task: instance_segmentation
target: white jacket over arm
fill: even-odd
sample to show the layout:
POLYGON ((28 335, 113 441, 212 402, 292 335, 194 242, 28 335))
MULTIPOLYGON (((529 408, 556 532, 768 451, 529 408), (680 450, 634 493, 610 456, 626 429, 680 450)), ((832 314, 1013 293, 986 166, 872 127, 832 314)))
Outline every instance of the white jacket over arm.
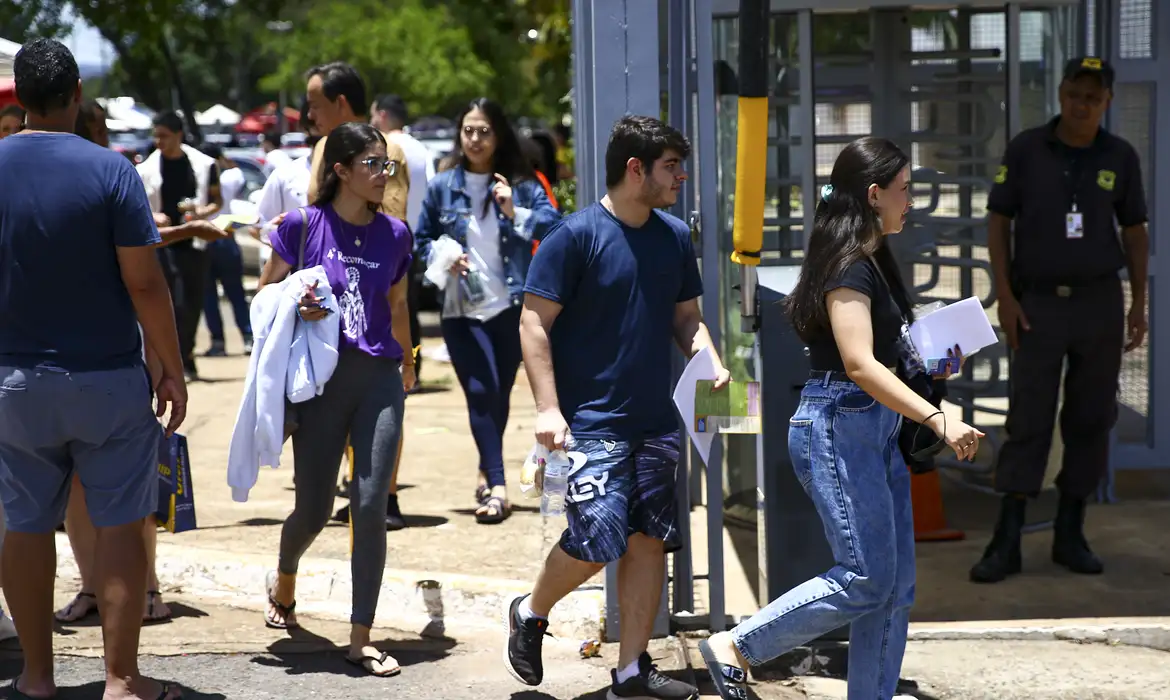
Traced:
POLYGON ((234 501, 246 503, 250 489, 256 484, 260 466, 278 467, 284 440, 285 399, 297 404, 320 395, 337 365, 340 330, 338 307, 323 267, 318 266, 294 273, 281 283, 265 286, 253 299, 250 313, 254 342, 239 411, 229 447, 228 480, 234 501), (333 311, 321 321, 305 322, 299 318, 297 307, 306 287, 314 284, 323 306, 333 311))

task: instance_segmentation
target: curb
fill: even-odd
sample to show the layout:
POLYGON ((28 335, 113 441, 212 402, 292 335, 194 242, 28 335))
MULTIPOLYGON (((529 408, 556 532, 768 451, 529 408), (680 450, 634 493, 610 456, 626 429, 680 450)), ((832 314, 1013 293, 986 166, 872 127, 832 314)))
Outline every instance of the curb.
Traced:
POLYGON ((1134 646, 1170 652, 1170 617, 1144 617, 1140 618, 1098 618, 1039 620, 1023 620, 941 623, 916 623, 911 625, 909 639, 913 641, 959 640, 1012 641, 1064 641, 1134 646))
MULTIPOLYGON (((429 627, 432 621, 417 584, 424 580, 438 581, 442 587, 443 619, 446 629, 477 631, 500 629, 504 608, 516 596, 530 592, 533 582, 455 574, 386 569, 375 624, 401 630, 419 632, 429 627)), ((263 612, 266 606, 265 579, 268 571, 275 568, 276 554, 237 553, 175 545, 160 541, 157 546, 157 573, 162 590, 215 599, 218 604, 263 612)), ((298 611, 315 616, 346 621, 350 618, 352 592, 349 560, 304 557, 301 562, 297 585, 298 611)), ((602 586, 585 586, 575 591, 559 603, 550 621, 550 633, 565 639, 602 639, 606 596, 602 586)), ((65 534, 57 533, 58 576, 78 577, 78 570, 65 534)))

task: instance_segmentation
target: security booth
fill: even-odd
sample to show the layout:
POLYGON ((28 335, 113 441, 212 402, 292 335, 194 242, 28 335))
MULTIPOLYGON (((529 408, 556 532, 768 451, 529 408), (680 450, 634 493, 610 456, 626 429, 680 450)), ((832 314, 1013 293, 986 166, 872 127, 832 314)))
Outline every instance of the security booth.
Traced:
MULTIPOLYGON (((985 205, 1006 142, 1023 129, 1041 124, 1059 112, 1058 91, 1066 59, 1087 53, 1108 58, 1116 70, 1115 96, 1106 127, 1131 142, 1141 157, 1150 207, 1152 241, 1149 300, 1150 335, 1145 347, 1126 355, 1121 378, 1122 417, 1117 428, 1111 469, 1170 466, 1170 435, 1153 430, 1156 415, 1170 415, 1170 371, 1154 372, 1155 349, 1170 343, 1170 291, 1158 283, 1157 234, 1158 221, 1170 220, 1170 199, 1156 197, 1160 164, 1170 162, 1170 140, 1153 137, 1158 115, 1170 115, 1170 52, 1157 52, 1160 37, 1170 40, 1170 11, 1153 0, 1059 0, 946 2, 871 0, 666 0, 636 4, 623 0, 574 0, 575 124, 580 203, 592 202, 604 192, 601 162, 610 125, 624 113, 664 114, 692 140, 691 177, 673 213, 691 223, 705 281, 704 314, 723 358, 735 378, 763 382, 764 434, 721 436, 706 466, 692 453, 680 506, 706 506, 706 522, 683 534, 685 543, 701 535, 707 551, 674 555, 670 564, 669 603, 659 630, 698 625, 714 630, 726 629, 724 526, 735 530, 735 553, 749 573, 758 606, 832 565, 819 520, 790 471, 786 426, 808 372, 807 360, 778 303, 792 289, 820 191, 843 144, 869 134, 885 136, 899 143, 912 159, 915 207, 905 231, 891 240, 919 302, 978 296, 996 320, 986 244, 985 205)), ((949 401, 992 436, 990 458, 971 466, 941 461, 945 472, 972 489, 988 489, 998 443, 994 438, 1007 408, 1008 362, 1003 344, 981 351, 949 385, 949 401)), ((607 637, 618 634, 613 573, 608 579, 607 637)))

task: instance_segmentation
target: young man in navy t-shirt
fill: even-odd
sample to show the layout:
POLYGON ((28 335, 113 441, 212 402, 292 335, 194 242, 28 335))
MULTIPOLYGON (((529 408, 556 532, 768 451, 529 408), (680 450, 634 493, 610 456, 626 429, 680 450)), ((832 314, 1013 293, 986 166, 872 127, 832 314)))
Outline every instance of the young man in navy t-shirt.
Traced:
MULTIPOLYGON (((524 362, 537 405, 536 439, 548 449, 565 449, 573 461, 567 500, 568 528, 550 555, 531 595, 517 597, 509 606, 508 670, 520 681, 535 686, 542 681, 541 642, 552 606, 611 562, 619 562, 619 599, 623 614, 623 640, 609 698, 698 698, 696 688, 658 673, 646 652, 663 585, 665 554, 679 549, 676 503, 679 449, 678 420, 672 402, 672 343, 691 356, 712 344, 697 302, 703 290, 689 229, 682 221, 658 209, 673 205, 686 175, 683 163, 691 148, 681 133, 651 117, 628 116, 616 122, 605 158, 607 195, 599 202, 560 222, 541 243, 528 274, 520 329, 524 362)), ((726 385, 730 375, 720 365, 717 386, 726 385)))

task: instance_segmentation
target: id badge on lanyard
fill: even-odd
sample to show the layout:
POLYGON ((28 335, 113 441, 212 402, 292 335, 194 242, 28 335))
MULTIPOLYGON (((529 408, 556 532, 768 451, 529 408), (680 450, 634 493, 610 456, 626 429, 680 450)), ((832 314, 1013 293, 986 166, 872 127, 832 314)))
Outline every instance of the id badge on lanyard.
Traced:
POLYGON ((1084 228, 1083 213, 1079 211, 1075 200, 1072 205, 1071 210, 1066 216, 1066 238, 1071 240, 1074 239, 1082 239, 1084 236, 1084 228))

